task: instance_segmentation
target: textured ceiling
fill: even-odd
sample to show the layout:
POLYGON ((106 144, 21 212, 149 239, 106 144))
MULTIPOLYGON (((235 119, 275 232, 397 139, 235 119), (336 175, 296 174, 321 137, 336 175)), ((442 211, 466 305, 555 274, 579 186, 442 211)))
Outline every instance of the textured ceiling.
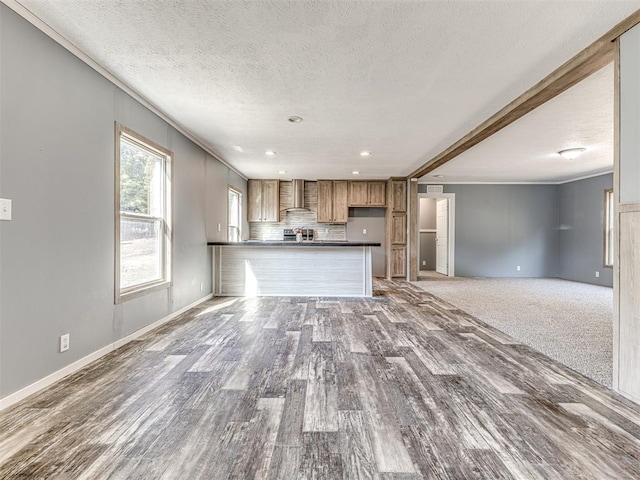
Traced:
POLYGON ((613 170, 614 82, 613 64, 611 64, 539 107, 474 147, 423 177, 421 181, 454 183, 462 182, 546 182, 555 183, 613 170), (587 149, 578 158, 571 160, 564 159, 557 153, 561 150, 580 147, 587 149), (433 175, 444 175, 444 178, 434 178, 433 175))
POLYGON ((270 0, 262 1, 116 0, 19 0, 27 9, 199 138, 223 159, 251 178, 276 177, 279 170, 287 170, 287 178, 348 178, 356 168, 366 178, 406 175, 454 142, 640 7, 640 1, 455 1, 335 1, 270 0), (304 122, 293 125, 286 120, 289 115, 302 115, 304 122), (373 151, 371 157, 359 157, 361 150, 373 151), (275 150, 278 155, 265 157, 264 150, 275 150))

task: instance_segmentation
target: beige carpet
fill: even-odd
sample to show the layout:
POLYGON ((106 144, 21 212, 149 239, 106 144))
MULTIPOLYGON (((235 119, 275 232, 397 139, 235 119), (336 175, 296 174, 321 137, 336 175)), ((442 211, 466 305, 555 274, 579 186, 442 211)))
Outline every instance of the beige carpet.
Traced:
POLYGON ((612 380, 612 340, 613 292, 610 288, 556 279, 452 278, 429 274, 414 284, 531 347, 609 388, 612 380))

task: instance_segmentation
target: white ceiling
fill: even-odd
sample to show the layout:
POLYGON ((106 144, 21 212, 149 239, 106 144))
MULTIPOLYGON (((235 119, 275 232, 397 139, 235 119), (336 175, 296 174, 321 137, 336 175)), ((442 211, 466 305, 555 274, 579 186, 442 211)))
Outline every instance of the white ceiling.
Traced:
POLYGON ((422 1, 272 0, 254 1, 126 0, 18 0, 26 8, 209 146, 215 153, 250 178, 274 178, 279 170, 287 170, 286 178, 349 178, 352 170, 360 170, 363 177, 379 178, 410 173, 471 130, 640 7, 640 0, 554 1, 422 1), (293 125, 286 120, 289 115, 302 115, 304 122, 293 125), (359 157, 361 150, 372 150, 370 158, 359 157), (264 150, 275 150, 278 155, 265 157, 264 150))
POLYGON ((421 181, 444 183, 475 182, 516 182, 557 183, 613 170, 614 73, 612 63, 575 86, 559 95, 437 169, 422 177, 421 181), (587 149, 577 158, 570 161, 557 154, 561 150, 580 147, 587 149), (435 178, 434 175, 444 175, 444 178, 435 178))

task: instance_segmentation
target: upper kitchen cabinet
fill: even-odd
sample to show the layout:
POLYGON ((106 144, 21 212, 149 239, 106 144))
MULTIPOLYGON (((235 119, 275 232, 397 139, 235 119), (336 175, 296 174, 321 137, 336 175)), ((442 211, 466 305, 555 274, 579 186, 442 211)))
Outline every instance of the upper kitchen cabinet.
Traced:
POLYGON ((248 222, 279 222, 279 180, 248 180, 248 222))
POLYGON ((344 180, 335 181, 327 180, 318 180, 317 184, 318 194, 317 223, 347 223, 348 219, 348 181, 344 180))
POLYGON ((407 206, 406 184, 406 180, 390 180, 390 193, 389 206, 393 212, 406 212, 407 206))
POLYGON ((382 207, 386 206, 386 181, 349 181, 349 202, 348 206, 353 207, 382 207))

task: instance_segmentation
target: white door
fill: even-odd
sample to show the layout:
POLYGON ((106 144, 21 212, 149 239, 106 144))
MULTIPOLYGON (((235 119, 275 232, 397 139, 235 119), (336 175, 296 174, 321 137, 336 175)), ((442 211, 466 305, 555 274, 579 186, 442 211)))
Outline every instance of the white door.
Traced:
POLYGON ((448 275, 448 199, 437 199, 436 228, 436 271, 441 274, 448 275))

